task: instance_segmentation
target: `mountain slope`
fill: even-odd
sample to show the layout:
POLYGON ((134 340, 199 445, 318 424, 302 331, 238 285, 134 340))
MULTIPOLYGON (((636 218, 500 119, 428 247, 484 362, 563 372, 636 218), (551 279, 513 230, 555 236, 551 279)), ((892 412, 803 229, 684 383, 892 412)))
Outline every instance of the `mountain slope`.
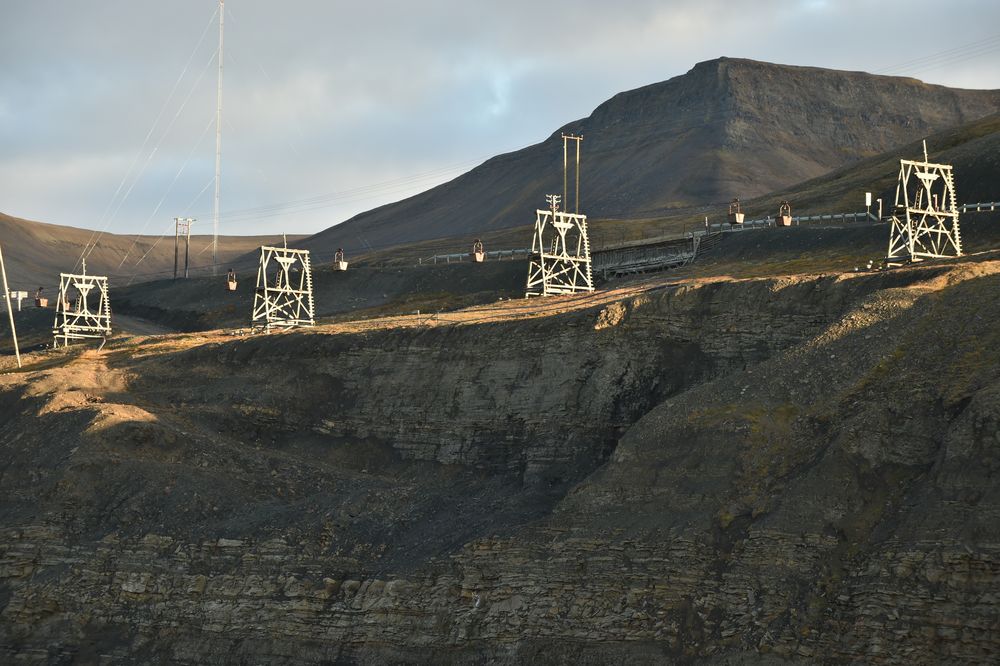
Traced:
POLYGON ((1000 91, 961 90, 929 85, 912 79, 723 58, 698 64, 685 75, 619 94, 598 107, 588 118, 566 124, 541 143, 494 158, 459 178, 411 198, 358 215, 305 241, 305 247, 325 251, 338 246, 357 249, 366 244, 378 248, 404 242, 489 231, 530 223, 546 192, 561 192, 561 132, 583 133, 582 210, 592 217, 630 217, 654 214, 673 207, 722 202, 736 196, 750 197, 778 190, 896 146, 1000 110, 1000 91))
MULTIPOLYGON (((900 159, 922 159, 922 141, 914 141, 879 155, 862 160, 819 177, 782 190, 779 197, 773 194, 744 202, 748 216, 757 217, 776 214, 779 198, 788 198, 796 212, 823 213, 862 210, 865 191, 872 191, 874 198, 883 198, 885 214, 889 214, 894 199, 900 159)), ((1000 173, 1000 114, 995 114, 928 136, 926 140, 931 161, 953 165, 958 203, 970 203, 990 201, 1000 198, 1000 189, 997 184, 1000 173)))

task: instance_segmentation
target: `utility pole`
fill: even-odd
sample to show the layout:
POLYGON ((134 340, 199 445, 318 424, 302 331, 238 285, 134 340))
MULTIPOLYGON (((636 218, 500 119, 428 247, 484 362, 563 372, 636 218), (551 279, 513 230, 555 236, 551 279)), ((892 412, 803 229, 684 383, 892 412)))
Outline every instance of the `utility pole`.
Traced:
POLYGON ((184 278, 188 278, 188 269, 191 225, 197 220, 194 218, 187 218, 175 217, 175 245, 174 268, 174 280, 176 280, 178 275, 179 237, 183 233, 185 237, 184 278))
POLYGON ((580 174, 580 152, 582 139, 582 135, 576 138, 576 165, 575 170, 576 183, 575 191, 576 189, 575 198, 575 213, 579 215, 580 174))
POLYGON ((22 367, 15 327, 14 317, 11 302, 10 295, 2 253, 2 248, 0 248, 0 274, 2 274, 2 279, 5 298, 8 312, 18 369, 22 367))
POLYGON ((191 225, 195 220, 191 218, 186 226, 185 243, 184 277, 186 280, 189 276, 189 262, 190 240, 191 225))
POLYGON ((575 192, 574 213, 579 214, 580 171, 580 147, 583 137, 582 135, 562 134, 564 146, 564 178, 563 201, 568 209, 568 141, 575 141, 576 145, 575 166, 575 192))
POLYGON ((563 186, 562 201, 569 203, 568 202, 567 184, 568 164, 568 146, 567 135, 563 134, 564 162, 563 167, 564 179, 563 186))
POLYGON ((219 0, 219 37, 218 60, 217 99, 216 140, 215 185, 213 227, 213 275, 217 275, 218 265, 218 238, 221 174, 221 127, 222 105, 224 25, 224 17, 225 13, 224 0, 219 0))

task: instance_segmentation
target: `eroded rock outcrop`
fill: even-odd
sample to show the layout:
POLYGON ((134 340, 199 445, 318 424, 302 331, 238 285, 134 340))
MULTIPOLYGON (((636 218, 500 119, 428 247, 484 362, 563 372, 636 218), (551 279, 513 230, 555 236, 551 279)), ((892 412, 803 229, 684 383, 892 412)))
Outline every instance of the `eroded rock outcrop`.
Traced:
POLYGON ((982 263, 872 275, 688 284, 552 314, 476 324, 478 315, 353 332, 333 329, 249 339, 192 336, 111 349, 23 378, 4 377, 0 399, 12 415, 0 441, 8 463, 0 480, 4 529, 0 536, 0 656, 33 661, 312 663, 316 662, 599 663, 850 661, 993 661, 1000 649, 1000 542, 995 528, 1000 411, 999 314, 992 305, 1000 287, 1000 264, 982 263))

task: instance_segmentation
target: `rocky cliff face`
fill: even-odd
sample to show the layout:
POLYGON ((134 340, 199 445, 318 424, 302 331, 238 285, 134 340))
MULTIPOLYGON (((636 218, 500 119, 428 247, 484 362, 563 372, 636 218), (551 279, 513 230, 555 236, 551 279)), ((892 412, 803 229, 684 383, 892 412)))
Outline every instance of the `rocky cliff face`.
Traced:
POLYGON ((377 248, 423 239, 466 235, 530 224, 546 193, 561 191, 561 132, 583 134, 582 192, 585 212, 590 216, 626 218, 654 215, 678 206, 718 204, 737 196, 747 198, 776 191, 937 132, 1000 111, 1000 91, 962 90, 929 85, 912 79, 722 58, 699 64, 682 76, 619 94, 599 106, 589 117, 566 124, 542 143, 492 159, 455 180, 408 199, 370 211, 312 237, 305 245, 319 252, 356 243, 358 233, 377 248))
POLYGON ((0 654, 6 661, 313 663, 317 662, 604 663, 816 661, 993 661, 1000 647, 997 610, 1000 558, 996 527, 1000 394, 996 294, 1000 284, 1000 262, 865 275, 690 283, 573 299, 501 305, 453 315, 326 327, 309 332, 246 339, 210 334, 129 343, 0 380, 0 409, 9 416, 0 437, 5 464, 0 480, 0 654))

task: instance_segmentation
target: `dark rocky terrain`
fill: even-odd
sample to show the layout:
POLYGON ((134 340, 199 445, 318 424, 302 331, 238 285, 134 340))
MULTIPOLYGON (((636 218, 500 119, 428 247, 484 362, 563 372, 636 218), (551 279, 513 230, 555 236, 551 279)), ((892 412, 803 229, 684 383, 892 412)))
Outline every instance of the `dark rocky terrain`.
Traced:
POLYGON ((120 340, 99 351, 33 354, 25 371, 0 376, 2 474, 0 478, 0 660, 33 662, 282 663, 599 663, 994 662, 1000 647, 997 606, 1000 547, 997 542, 1000 350, 1000 261, 966 260, 886 272, 734 280, 660 278, 584 297, 509 302, 446 314, 348 322, 296 333, 248 338, 215 333, 120 340))
POLYGON ((583 133, 582 210, 593 218, 632 218, 663 214, 666 210, 685 206, 726 203, 733 197, 749 198, 782 189, 832 170, 938 132, 1000 111, 1000 91, 960 90, 924 84, 919 80, 722 58, 698 64, 685 75, 616 95, 586 118, 566 124, 540 144, 494 158, 450 182, 400 202, 369 211, 307 239, 303 246, 323 253, 342 246, 356 253, 367 243, 376 248, 432 238, 473 235, 533 223, 535 209, 543 205, 545 192, 562 192, 562 132, 583 133))
MULTIPOLYGON (((321 321, 347 316, 354 318, 392 313, 434 312, 496 301, 501 298, 523 297, 527 260, 491 261, 476 265, 470 262, 421 266, 353 266, 346 272, 333 271, 328 265, 317 266, 314 271, 316 318, 321 321)), ((255 274, 248 271, 240 278, 236 292, 227 291, 222 277, 203 277, 176 281, 164 280, 139 284, 116 291, 115 311, 151 320, 180 331, 208 330, 224 327, 244 327, 249 325, 254 300, 255 274)))

